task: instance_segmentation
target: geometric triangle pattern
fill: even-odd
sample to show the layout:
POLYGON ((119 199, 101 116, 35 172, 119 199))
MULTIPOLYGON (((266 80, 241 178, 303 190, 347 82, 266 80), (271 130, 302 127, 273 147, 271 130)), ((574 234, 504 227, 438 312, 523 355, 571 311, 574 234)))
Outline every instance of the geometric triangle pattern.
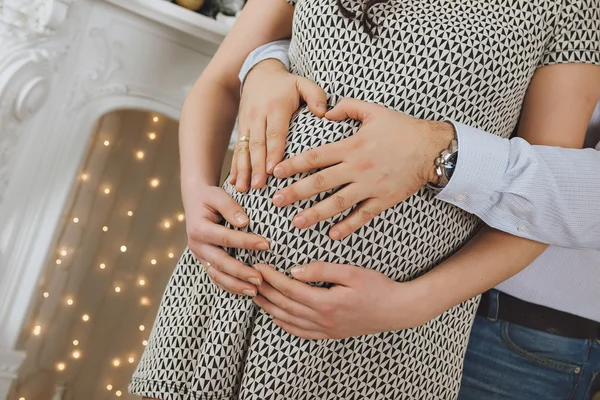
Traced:
MULTIPOLYGON (((368 12, 377 25, 374 39, 367 35, 358 20, 341 17, 335 0, 300 0, 296 7, 290 52, 291 70, 318 83, 327 92, 330 107, 342 98, 351 97, 380 104, 420 118, 435 119, 450 118, 507 138, 515 127, 527 86, 535 69, 541 65, 566 62, 600 63, 599 0, 486 0, 393 0, 373 6, 368 12)), ((344 339, 309 341, 294 337, 274 325, 270 317, 245 297, 231 295, 214 286, 189 248, 179 261, 165 291, 151 335, 130 386, 131 393, 163 400, 211 399, 268 400, 344 400, 387 399, 452 400, 458 396, 463 359, 478 299, 474 298, 451 309, 419 328, 344 339)), ((436 200, 432 192, 424 189, 385 212, 342 241, 331 241, 327 235, 331 226, 350 213, 352 209, 303 231, 295 228, 291 222, 296 213, 333 194, 333 190, 283 208, 274 207, 271 199, 275 192, 308 175, 304 174, 280 180, 269 177, 265 188, 238 194, 227 182, 223 188, 246 210, 251 222, 244 230, 269 238, 272 248, 267 252, 228 249, 230 254, 248 265, 262 261, 287 274, 291 267, 317 260, 351 264, 380 271, 396 281, 407 281, 422 275, 453 254, 475 234, 481 222, 477 218, 449 204, 436 200)), ((289 129, 285 158, 351 136, 361 127, 358 121, 333 122, 316 117, 304 106, 294 115, 289 129)), ((342 0, 347 8, 361 15, 361 0, 342 0)))

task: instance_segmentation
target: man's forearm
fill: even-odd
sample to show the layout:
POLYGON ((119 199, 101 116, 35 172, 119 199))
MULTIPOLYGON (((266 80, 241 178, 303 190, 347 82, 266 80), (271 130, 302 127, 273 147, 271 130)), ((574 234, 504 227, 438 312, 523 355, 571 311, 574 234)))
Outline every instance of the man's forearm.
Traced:
POLYGON ((544 244, 511 235, 485 226, 480 233, 466 244, 461 250, 432 270, 414 281, 414 285, 420 285, 423 296, 422 306, 425 313, 429 313, 432 318, 457 305, 495 286, 524 269, 540 255, 548 246, 544 244))
POLYGON ((479 216, 490 226, 511 234, 550 244, 566 247, 600 249, 600 180, 598 176, 600 169, 600 152, 590 149, 568 149, 556 147, 531 145, 521 138, 505 139, 457 123, 459 146, 459 161, 450 183, 437 197, 479 216))

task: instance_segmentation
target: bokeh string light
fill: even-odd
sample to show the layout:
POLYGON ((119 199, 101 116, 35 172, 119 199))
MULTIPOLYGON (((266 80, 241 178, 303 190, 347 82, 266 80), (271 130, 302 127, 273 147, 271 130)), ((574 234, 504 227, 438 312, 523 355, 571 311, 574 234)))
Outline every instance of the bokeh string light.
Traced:
MULTIPOLYGON (((120 221, 106 219, 102 224, 91 226, 93 220, 84 210, 73 207, 66 220, 76 230, 80 235, 91 230, 104 233, 103 237, 114 237, 117 241, 110 250, 100 249, 91 265, 108 280, 109 290, 113 291, 115 301, 120 302, 128 296, 136 296, 136 307, 140 307, 139 316, 126 322, 131 325, 130 333, 137 330, 134 347, 117 357, 109 358, 108 364, 115 368, 133 368, 138 358, 138 351, 148 344, 148 325, 155 317, 155 308, 149 308, 153 304, 158 305, 159 301, 146 295, 148 288, 158 286, 151 275, 144 273, 144 269, 158 264, 173 267, 173 260, 177 253, 177 246, 167 246, 166 240, 171 237, 171 231, 177 227, 181 237, 181 250, 185 244, 184 227, 185 216, 179 203, 177 208, 170 210, 157 218, 156 232, 163 232, 159 244, 163 242, 166 248, 157 248, 140 255, 140 249, 134 241, 122 235, 128 231, 120 221), (139 271, 129 278, 120 273, 121 257, 127 257, 130 253, 140 258, 139 271)), ((74 336, 69 337, 67 347, 60 357, 54 358, 53 370, 66 378, 79 368, 72 363, 81 363, 91 356, 87 346, 95 346, 86 340, 91 330, 100 322, 95 314, 98 310, 87 307, 83 298, 87 293, 70 290, 69 294, 59 287, 41 285, 40 299, 59 307, 70 308, 80 325, 74 336)), ((80 172, 76 180, 80 191, 96 195, 94 206, 100 213, 104 204, 120 210, 119 215, 125 220, 135 223, 149 211, 133 207, 135 203, 121 204, 121 187, 118 180, 104 176, 94 167, 85 166, 85 172, 80 172)), ((130 161, 141 168, 155 162, 155 151, 159 151, 166 137, 161 130, 163 119, 150 115, 151 127, 140 132, 147 144, 129 150, 130 161), (153 142, 160 146, 149 146, 153 142)), ((59 241, 54 251, 57 256, 50 262, 69 275, 70 264, 80 263, 82 255, 78 248, 78 242, 59 241)), ((157 196, 162 196, 171 187, 170 174, 164 174, 158 170, 148 170, 152 175, 145 177, 146 186, 157 196)), ((39 319, 39 323, 31 323, 29 331, 32 337, 44 338, 54 327, 46 319, 39 319)), ((99 140, 106 154, 116 151, 124 145, 115 137, 104 136, 99 140)), ((106 378, 102 387, 119 398, 124 393, 122 384, 112 380, 108 384, 106 378)), ((161 268, 151 268, 153 272, 166 276, 161 268)))

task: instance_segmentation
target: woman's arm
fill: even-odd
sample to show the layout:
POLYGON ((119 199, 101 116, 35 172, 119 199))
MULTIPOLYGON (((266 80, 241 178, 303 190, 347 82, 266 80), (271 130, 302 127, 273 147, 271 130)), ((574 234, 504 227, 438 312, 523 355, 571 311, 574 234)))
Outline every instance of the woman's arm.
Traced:
POLYGON ((240 85, 238 75, 244 60, 253 49, 271 41, 290 37, 292 25, 293 7, 283 0, 249 0, 232 29, 225 39, 212 59, 192 88, 183 106, 180 123, 180 143, 183 191, 201 182, 211 185, 218 184, 222 164, 238 110, 240 85))
POLYGON ((238 20, 204 71, 192 88, 183 106, 180 122, 180 147, 182 196, 185 210, 189 247, 202 263, 209 265, 208 273, 214 283, 233 293, 248 295, 254 295, 262 277, 257 271, 229 256, 221 246, 265 251, 269 246, 268 241, 256 235, 228 229, 218 223, 224 218, 237 228, 248 224, 248 219, 243 210, 225 191, 218 187, 220 172, 236 117, 239 101, 239 88, 238 73, 246 57, 254 48, 274 40, 290 37, 292 25, 293 7, 283 0, 249 0, 238 20))
MULTIPOLYGON (((531 82, 525 99, 519 131, 519 136, 533 144, 544 144, 556 146, 579 148, 583 145, 586 130, 595 106, 600 96, 600 67, 588 64, 565 64, 543 67, 537 70, 531 82)), ((437 312, 441 312, 455 305, 489 289, 519 272, 526 267, 546 249, 546 245, 520 238, 487 227, 455 255, 429 273, 416 280, 421 281, 429 294, 429 304, 425 307, 433 307, 437 312)))

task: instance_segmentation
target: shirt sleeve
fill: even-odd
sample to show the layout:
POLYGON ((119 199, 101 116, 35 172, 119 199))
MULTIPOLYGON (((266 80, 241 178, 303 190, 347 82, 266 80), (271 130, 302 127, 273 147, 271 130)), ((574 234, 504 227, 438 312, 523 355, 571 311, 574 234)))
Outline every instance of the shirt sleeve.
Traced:
POLYGON ((282 62, 289 71, 289 58, 288 53, 290 44, 290 40, 278 40, 261 46, 251 52, 248 56, 243 64, 238 77, 242 86, 248 73, 255 66, 260 62, 267 59, 276 59, 282 62))
POLYGON ((548 40, 538 66, 568 63, 585 63, 600 64, 600 0, 563 0, 561 12, 555 18, 553 31, 548 40))
POLYGON ((556 147, 532 145, 520 138, 504 139, 468 126, 453 122, 456 128, 459 144, 459 156, 455 171, 447 187, 438 194, 437 198, 477 215, 489 226, 522 237, 564 247, 600 250, 600 152, 593 149, 568 149, 556 147))

